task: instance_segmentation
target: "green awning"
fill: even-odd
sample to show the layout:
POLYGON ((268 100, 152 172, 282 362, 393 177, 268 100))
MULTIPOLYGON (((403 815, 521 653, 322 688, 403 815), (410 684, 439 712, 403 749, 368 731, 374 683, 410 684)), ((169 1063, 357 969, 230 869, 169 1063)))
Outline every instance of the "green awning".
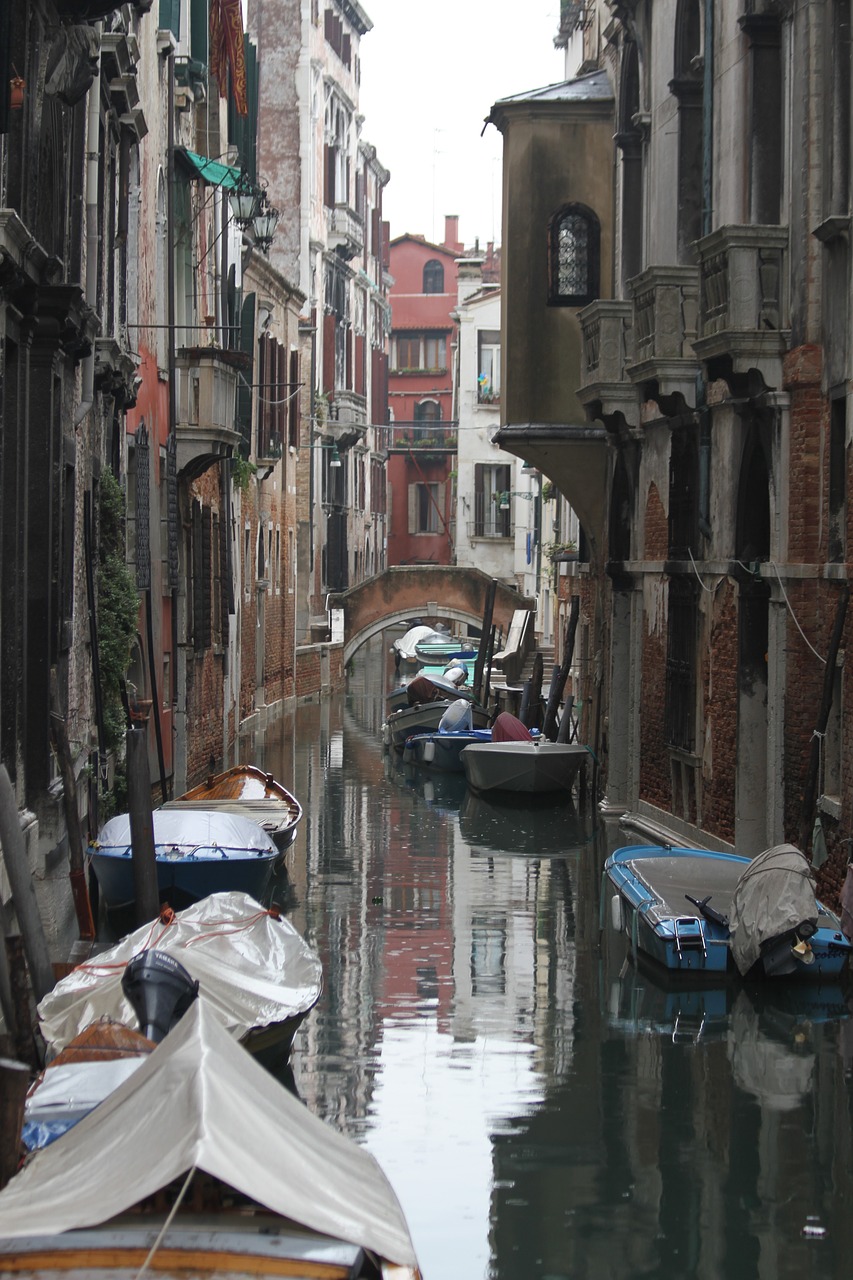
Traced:
POLYGON ((210 185, 219 186, 227 190, 236 190, 241 184, 241 170, 235 166, 230 166, 197 154, 183 147, 178 147, 175 152, 176 157, 181 159, 189 166, 193 177, 198 177, 210 185))

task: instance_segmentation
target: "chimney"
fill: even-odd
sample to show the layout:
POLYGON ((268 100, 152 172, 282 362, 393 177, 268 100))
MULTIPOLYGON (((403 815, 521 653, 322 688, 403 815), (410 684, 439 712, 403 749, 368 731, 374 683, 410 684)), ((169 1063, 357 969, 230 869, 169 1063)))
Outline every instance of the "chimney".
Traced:
POLYGON ((481 289, 483 284, 482 258, 467 257, 467 258, 457 259, 457 296, 459 305, 465 302, 467 298, 481 289))
POLYGON ((445 230, 443 246, 456 253, 462 253, 463 246, 459 239, 458 230, 458 215, 445 215, 445 230))

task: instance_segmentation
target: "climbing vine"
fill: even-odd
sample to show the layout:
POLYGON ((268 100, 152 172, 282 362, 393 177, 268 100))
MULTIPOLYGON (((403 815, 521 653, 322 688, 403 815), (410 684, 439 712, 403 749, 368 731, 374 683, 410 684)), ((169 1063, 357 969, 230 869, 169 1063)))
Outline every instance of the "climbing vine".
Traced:
POLYGON ((125 500, 123 491, 109 469, 101 473, 98 496, 99 508, 99 530, 97 592, 98 648, 104 711, 104 725, 107 749, 115 749, 123 739, 126 728, 126 717, 122 696, 122 684, 129 666, 132 646, 136 635, 139 609, 139 599, 134 578, 125 561, 125 500))

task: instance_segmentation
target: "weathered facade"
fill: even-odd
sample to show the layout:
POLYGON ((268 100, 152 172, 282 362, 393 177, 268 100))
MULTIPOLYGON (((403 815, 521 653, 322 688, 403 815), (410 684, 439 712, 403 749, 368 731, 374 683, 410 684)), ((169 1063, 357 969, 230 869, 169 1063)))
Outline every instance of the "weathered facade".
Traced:
POLYGON ((825 892, 836 892, 842 880, 851 794, 849 691, 844 676, 848 596, 850 364, 850 6, 703 6, 692 0, 652 0, 609 12, 602 4, 585 15, 566 5, 562 37, 583 58, 583 73, 567 84, 495 105, 491 118, 505 133, 505 296, 507 367, 504 445, 542 466, 574 504, 590 548, 589 624, 595 629, 601 699, 599 751, 606 777, 605 808, 663 833, 752 854, 782 839, 794 840, 814 855, 825 892), (598 83, 603 132, 566 133, 561 159, 549 148, 554 114, 580 121, 582 92, 598 83), (592 289, 577 287, 589 265, 588 210, 601 224, 599 274, 592 289), (555 242, 550 219, 567 215, 555 242), (531 192, 540 190, 544 201, 531 210, 531 192))

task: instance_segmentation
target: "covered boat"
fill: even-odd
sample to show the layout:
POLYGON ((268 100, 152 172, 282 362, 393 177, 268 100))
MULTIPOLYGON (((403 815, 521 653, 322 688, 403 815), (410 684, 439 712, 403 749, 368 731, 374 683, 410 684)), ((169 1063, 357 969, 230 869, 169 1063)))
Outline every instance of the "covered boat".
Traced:
POLYGON ((316 1117, 230 1037, 205 1001, 198 999, 154 1053, 96 1109, 57 1142, 37 1152, 0 1193, 0 1270, 46 1279, 59 1274, 129 1280, 150 1269, 160 1276, 212 1275, 235 1277, 263 1274, 358 1280, 376 1277, 414 1280, 421 1275, 406 1220, 391 1185, 372 1154, 316 1117))
MULTIPOLYGON (((166 901, 176 909, 215 892, 241 891, 261 900, 268 887, 279 851, 274 841, 255 820, 237 814, 208 809, 169 810, 161 808, 152 814, 158 889, 161 901, 166 901)), ((135 898, 130 815, 125 814, 109 819, 87 851, 105 903, 111 909, 131 906, 135 898)))
POLYGON ((404 635, 393 643, 391 650, 397 664, 401 663, 418 665, 420 661, 416 652, 416 647, 418 643, 431 637, 443 640, 447 639, 447 633, 438 632, 432 625, 418 624, 406 631, 404 635))
POLYGON ((529 794, 571 790, 579 772, 588 759, 587 749, 579 744, 551 742, 533 734, 519 719, 507 712, 502 712, 495 721, 490 742, 473 743, 465 747, 460 756, 469 786, 478 791, 520 792, 529 794))
POLYGON ((211 775, 202 783, 161 806, 162 810, 184 811, 203 809, 235 814, 256 821, 273 840, 282 853, 294 842, 303 809, 298 801, 273 775, 254 765, 239 764, 217 775, 211 775))
POLYGON ((635 955, 641 952, 669 971, 719 975, 728 973, 771 978, 786 976, 819 979, 837 976, 847 964, 851 948, 837 917, 815 898, 812 872, 803 854, 792 845, 778 846, 753 860, 730 853, 674 846, 631 846, 617 850, 605 861, 602 911, 609 902, 612 926, 628 935, 635 955))
POLYGON ((108 950, 72 970, 40 1002, 37 1009, 41 1033, 51 1055, 63 1050, 89 1025, 105 1019, 135 1028, 137 1014, 122 986, 125 967, 135 956, 155 951, 173 957, 197 984, 204 1000, 229 1033, 255 1052, 286 1061, 296 1029, 318 1000, 322 990, 322 965, 319 957, 289 921, 263 908, 260 903, 242 892, 214 894, 171 917, 137 929, 108 950))

